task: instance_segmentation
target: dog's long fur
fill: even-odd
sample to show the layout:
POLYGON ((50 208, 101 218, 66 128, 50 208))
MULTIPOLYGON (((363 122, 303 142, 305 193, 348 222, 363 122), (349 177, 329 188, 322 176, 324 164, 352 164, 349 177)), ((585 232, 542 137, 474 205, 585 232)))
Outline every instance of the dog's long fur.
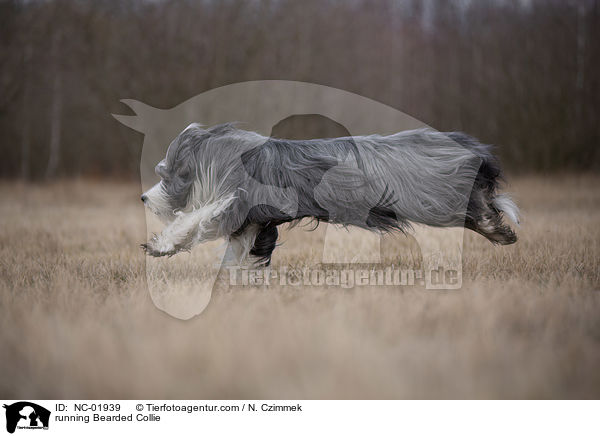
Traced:
POLYGON ((517 223, 519 210, 508 196, 497 193, 502 169, 488 146, 463 133, 443 133, 428 129, 407 131, 387 136, 374 135, 311 140, 290 140, 270 138, 226 124, 206 129, 193 123, 171 143, 165 159, 155 167, 161 181, 141 197, 147 206, 168 224, 164 231, 144 245, 148 254, 155 256, 171 255, 190 248, 197 243, 222 237, 230 241, 230 262, 240 262, 250 257, 268 265, 276 243, 278 225, 308 217, 321 221, 356 226, 374 231, 403 231, 413 222, 439 227, 464 226, 481 234, 494 243, 509 244, 516 242, 516 235, 502 220, 504 214, 517 223))

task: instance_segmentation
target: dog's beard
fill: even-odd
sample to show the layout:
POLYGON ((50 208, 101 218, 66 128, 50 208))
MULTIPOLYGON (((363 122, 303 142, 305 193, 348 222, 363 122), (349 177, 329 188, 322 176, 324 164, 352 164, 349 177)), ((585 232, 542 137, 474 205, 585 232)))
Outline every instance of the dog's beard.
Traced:
POLYGON ((158 217, 163 224, 167 225, 171 223, 175 220, 176 216, 173 209, 170 204, 168 197, 161 182, 160 182, 144 193, 147 198, 145 205, 152 213, 158 217))

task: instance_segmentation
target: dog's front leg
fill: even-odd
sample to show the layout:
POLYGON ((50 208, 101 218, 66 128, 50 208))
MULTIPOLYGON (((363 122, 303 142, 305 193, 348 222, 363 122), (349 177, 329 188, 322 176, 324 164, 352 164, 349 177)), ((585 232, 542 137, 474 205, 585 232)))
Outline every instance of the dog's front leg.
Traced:
POLYGON ((260 230, 259 225, 251 224, 240 234, 228 238, 229 243, 224 256, 224 264, 227 266, 241 266, 250 263, 254 260, 250 253, 260 230))
POLYGON ((141 245, 147 254, 155 257, 166 256, 171 256, 181 251, 190 249, 198 232, 201 221, 194 211, 193 213, 181 214, 158 235, 154 235, 148 242, 141 245))
POLYGON ((199 242, 215 239, 218 237, 217 227, 218 215, 225 209, 223 204, 210 204, 187 213, 179 212, 175 220, 166 227, 159 235, 155 235, 148 243, 141 245, 147 254, 155 257, 166 256, 171 256, 181 251, 191 250, 192 246, 199 242))

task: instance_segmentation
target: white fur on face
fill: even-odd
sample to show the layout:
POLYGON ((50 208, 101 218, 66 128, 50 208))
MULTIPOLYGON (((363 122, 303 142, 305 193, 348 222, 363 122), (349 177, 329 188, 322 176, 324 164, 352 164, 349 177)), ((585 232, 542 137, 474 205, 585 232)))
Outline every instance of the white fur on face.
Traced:
POLYGON ((152 213, 156 214, 163 223, 168 223, 174 220, 175 216, 162 187, 162 182, 159 182, 143 194, 147 197, 145 205, 152 213))
POLYGON ((218 217, 231 203, 234 199, 233 194, 218 198, 218 183, 213 178, 213 173, 209 167, 207 171, 203 171, 191 190, 187 206, 182 210, 173 210, 161 181, 143 194, 147 197, 144 205, 167 225, 160 234, 151 239, 146 245, 146 249, 149 254, 156 256, 171 255, 182 250, 189 250, 193 246, 198 243, 214 240, 225 235, 219 234, 219 222, 218 217))

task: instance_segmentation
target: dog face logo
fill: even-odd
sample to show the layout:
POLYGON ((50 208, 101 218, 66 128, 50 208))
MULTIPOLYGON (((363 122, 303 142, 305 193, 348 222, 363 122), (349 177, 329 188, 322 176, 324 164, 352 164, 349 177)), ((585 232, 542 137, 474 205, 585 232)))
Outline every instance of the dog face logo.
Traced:
POLYGON ((16 429, 48 429, 51 412, 43 407, 31 402, 22 401, 8 405, 4 405, 6 417, 6 430, 10 433, 14 433, 16 429))

